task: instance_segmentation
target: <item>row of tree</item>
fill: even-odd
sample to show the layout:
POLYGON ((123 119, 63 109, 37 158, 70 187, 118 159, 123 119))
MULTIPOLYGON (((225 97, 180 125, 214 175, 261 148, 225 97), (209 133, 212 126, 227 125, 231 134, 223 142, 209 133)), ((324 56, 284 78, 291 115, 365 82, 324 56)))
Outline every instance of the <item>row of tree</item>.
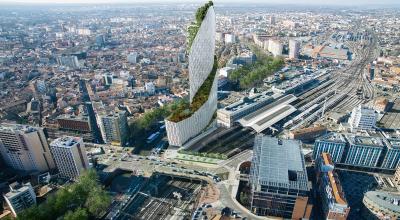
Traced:
POLYGON ((99 218, 109 206, 111 202, 111 198, 99 183, 97 174, 95 170, 91 169, 81 175, 77 181, 62 188, 53 195, 49 196, 46 201, 38 205, 33 206, 25 210, 18 214, 18 220, 39 220, 52 219, 75 220, 81 220, 99 218))
POLYGON ((264 52, 256 46, 252 45, 250 47, 253 52, 257 56, 257 61, 250 65, 246 65, 239 68, 233 71, 229 76, 229 80, 239 83, 241 89, 247 89, 253 87, 262 85, 264 79, 282 68, 284 64, 284 61, 282 57, 273 57, 269 56, 264 52))
POLYGON ((191 155, 196 156, 212 158, 217 159, 226 160, 228 158, 227 155, 226 155, 219 153, 211 153, 203 152, 191 151, 179 150, 178 153, 183 154, 191 155))

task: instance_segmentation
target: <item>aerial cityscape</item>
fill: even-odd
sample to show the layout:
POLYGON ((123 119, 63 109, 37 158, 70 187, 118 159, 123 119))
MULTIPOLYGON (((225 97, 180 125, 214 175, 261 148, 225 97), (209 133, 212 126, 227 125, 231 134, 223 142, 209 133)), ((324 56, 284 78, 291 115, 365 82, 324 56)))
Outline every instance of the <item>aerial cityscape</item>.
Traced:
POLYGON ((357 0, 351 6, 345 1, 320 3, 312 0, 294 2, 290 0, 274 1, 185 0, 147 1, 122 0, 114 2, 85 0, 59 1, 36 0, 0 1, 0 220, 80 220, 93 219, 116 220, 197 220, 329 219, 338 220, 400 219, 400 3, 392 0, 376 1, 357 0))

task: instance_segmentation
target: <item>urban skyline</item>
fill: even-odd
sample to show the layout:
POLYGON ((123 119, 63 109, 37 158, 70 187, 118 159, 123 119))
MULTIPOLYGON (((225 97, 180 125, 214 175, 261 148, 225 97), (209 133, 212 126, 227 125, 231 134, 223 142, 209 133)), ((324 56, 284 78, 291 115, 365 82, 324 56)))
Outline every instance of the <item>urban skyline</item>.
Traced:
POLYGON ((41 219, 118 220, 138 219, 155 220, 234 220, 262 220, 270 217, 293 219, 400 219, 399 193, 400 189, 400 11, 392 0, 382 1, 328 1, 321 5, 312 0, 295 1, 168 1, 110 1, 74 0, 67 3, 29 0, 9 3, 0 0, 0 100, 0 219, 35 220, 41 219))

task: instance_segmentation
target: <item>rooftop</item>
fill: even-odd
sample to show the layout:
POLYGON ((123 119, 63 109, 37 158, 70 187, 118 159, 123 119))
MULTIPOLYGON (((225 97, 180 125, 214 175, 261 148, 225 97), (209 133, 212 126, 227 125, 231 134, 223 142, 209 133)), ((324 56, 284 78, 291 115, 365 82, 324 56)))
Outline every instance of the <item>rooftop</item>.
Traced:
POLYGON ((80 137, 64 136, 65 137, 61 137, 54 140, 50 143, 51 146, 62 147, 66 148, 70 148, 74 146, 75 144, 80 142, 81 140, 81 138, 80 137))
POLYGON ((330 132, 332 133, 329 133, 324 136, 317 139, 319 141, 326 141, 335 142, 346 143, 346 141, 344 135, 340 133, 330 132))
POLYGON ((27 125, 15 124, 8 124, 2 123, 0 126, 0 131, 3 132, 11 133, 17 131, 21 131, 25 133, 29 133, 37 131, 37 129, 36 127, 32 127, 27 125))
POLYGON ((308 183, 303 154, 301 152, 301 146, 300 141, 279 139, 272 137, 260 135, 257 135, 255 140, 253 161, 252 166, 259 166, 255 168, 257 171, 254 175, 253 180, 263 185, 274 185, 282 187, 282 186, 294 189, 308 190, 308 183))
POLYGON ((364 194, 364 197, 366 197, 371 201, 380 207, 391 210, 392 211, 400 214, 400 195, 397 195, 392 193, 380 191, 369 191, 364 194))
POLYGON ((360 136, 352 134, 347 134, 345 135, 351 145, 366 145, 376 147, 383 147, 385 146, 384 143, 381 138, 377 137, 367 136, 360 136))
POLYGON ((29 182, 25 184, 15 183, 10 184, 10 192, 6 193, 5 196, 6 197, 9 199, 11 199, 16 196, 23 192, 27 191, 28 190, 32 187, 30 183, 29 182))

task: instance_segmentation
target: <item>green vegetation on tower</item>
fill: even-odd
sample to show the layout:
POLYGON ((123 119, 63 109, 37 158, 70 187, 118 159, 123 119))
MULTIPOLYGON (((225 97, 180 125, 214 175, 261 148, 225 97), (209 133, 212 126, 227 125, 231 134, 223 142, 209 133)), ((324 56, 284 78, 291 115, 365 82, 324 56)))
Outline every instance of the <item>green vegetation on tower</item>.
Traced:
POLYGON ((190 26, 188 28, 188 49, 190 50, 192 44, 203 21, 206 15, 209 8, 209 7, 213 6, 213 2, 211 1, 210 1, 203 6, 197 9, 196 14, 196 22, 192 22, 190 26))
POLYGON ((206 103, 209 97, 213 84, 217 70, 218 66, 218 61, 215 55, 214 57, 214 62, 213 67, 210 73, 206 79, 200 87, 194 96, 191 105, 187 102, 182 102, 172 113, 168 118, 168 120, 174 122, 178 122, 190 117, 191 116, 205 103, 206 103))

